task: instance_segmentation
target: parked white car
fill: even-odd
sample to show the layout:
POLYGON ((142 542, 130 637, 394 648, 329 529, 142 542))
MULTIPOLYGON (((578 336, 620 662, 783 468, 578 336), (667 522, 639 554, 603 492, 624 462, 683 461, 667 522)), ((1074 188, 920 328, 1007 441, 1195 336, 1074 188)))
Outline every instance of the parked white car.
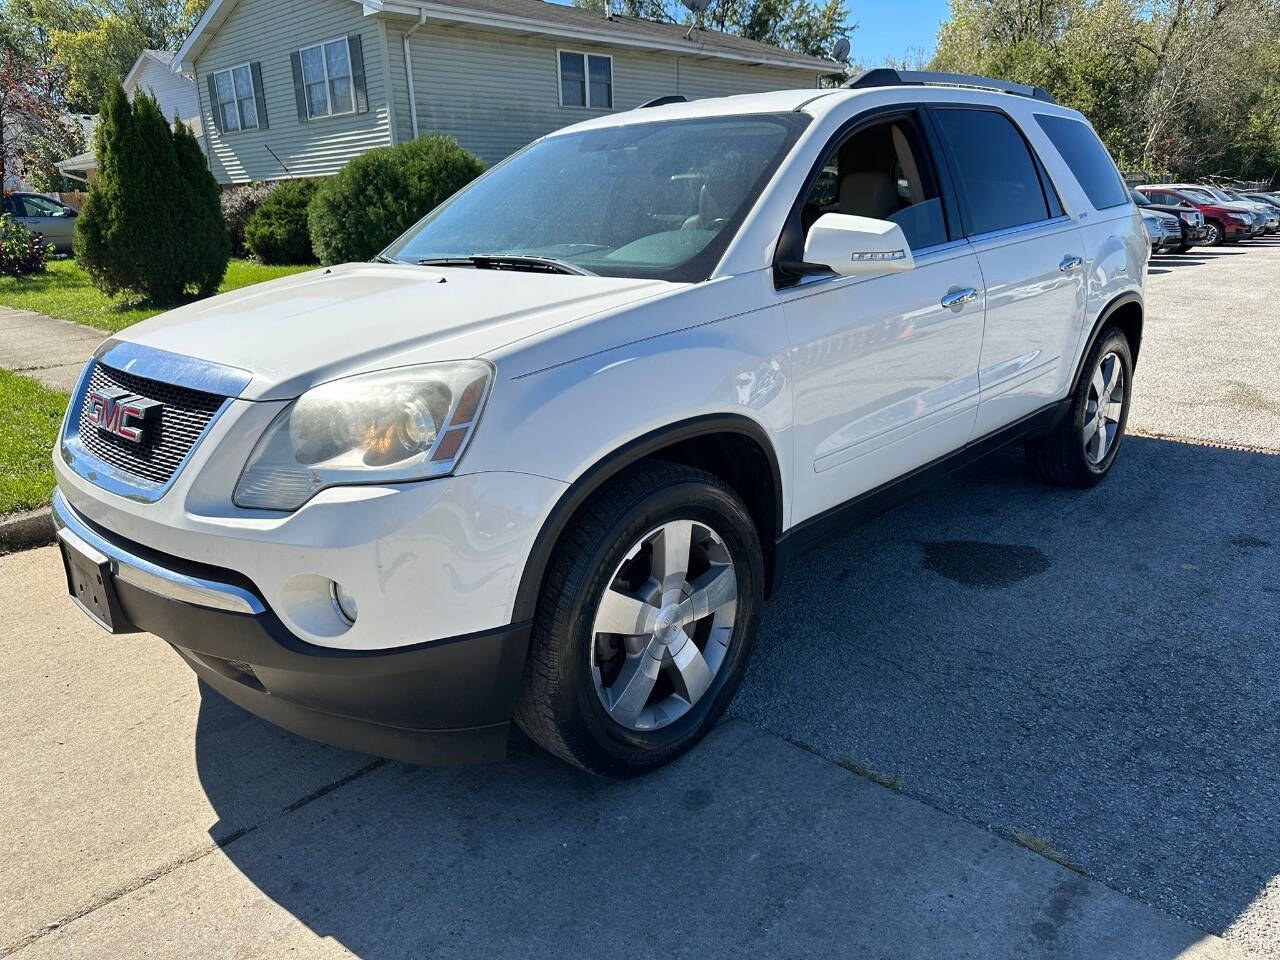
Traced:
POLYGON ((513 717, 544 748, 594 773, 625 776, 657 767, 691 747, 723 713, 744 674, 761 605, 796 552, 990 450, 1022 443, 1037 475, 1065 486, 1092 486, 1110 471, 1121 445, 1142 333, 1146 230, 1112 161, 1085 120, 1039 91, 973 78, 873 72, 844 90, 804 90, 662 105, 599 117, 536 141, 435 210, 372 263, 347 264, 228 293, 129 328, 97 350, 75 393, 56 454, 56 513, 72 596, 109 631, 149 631, 169 641, 209 686, 266 719, 324 741, 418 763, 501 757, 513 717))

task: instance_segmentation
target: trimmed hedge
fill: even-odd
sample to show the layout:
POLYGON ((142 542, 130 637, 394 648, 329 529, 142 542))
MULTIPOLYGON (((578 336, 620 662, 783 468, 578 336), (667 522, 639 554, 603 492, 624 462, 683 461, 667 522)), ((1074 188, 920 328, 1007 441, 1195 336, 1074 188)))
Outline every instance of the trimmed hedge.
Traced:
POLYGON ((323 264, 370 260, 408 228, 485 170, 481 160, 458 145, 455 138, 434 134, 404 144, 376 149, 351 160, 338 174, 323 183, 310 206, 309 221, 314 253, 323 264))
POLYGON ((50 253, 50 249, 43 236, 33 232, 10 214, 4 212, 0 217, 0 276, 21 276, 45 271, 50 253))
POLYGON ((308 208, 320 184, 311 178, 279 182, 252 214, 245 228, 245 246, 254 257, 266 264, 303 264, 315 262, 308 222, 308 208))

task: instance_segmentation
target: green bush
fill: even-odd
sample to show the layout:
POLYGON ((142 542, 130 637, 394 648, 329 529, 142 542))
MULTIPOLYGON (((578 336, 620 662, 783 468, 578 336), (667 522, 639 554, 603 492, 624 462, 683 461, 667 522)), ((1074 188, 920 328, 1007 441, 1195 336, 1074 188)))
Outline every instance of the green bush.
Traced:
POLYGON ((233 256, 244 256, 247 252, 245 246, 245 230, 249 220, 260 205, 279 185, 278 181, 262 183, 254 183, 235 187, 223 191, 220 198, 223 216, 226 223, 233 256))
POLYGON ((265 264, 301 264, 315 262, 308 222, 308 208, 320 184, 308 178, 281 182, 258 207, 251 216, 245 228, 245 246, 252 255, 265 264))
POLYGON ((34 233, 8 213, 0 214, 0 276, 19 276, 46 271, 50 250, 42 235, 34 233))
POLYGON ((323 264, 369 260, 418 220, 481 173, 485 169, 482 161, 459 146, 453 138, 434 134, 404 144, 376 149, 351 160, 337 175, 322 184, 308 211, 314 252, 323 264))
POLYGON ((106 294, 129 293, 162 305, 177 303, 192 291, 203 297, 214 292, 224 276, 230 255, 230 244, 220 208, 219 191, 195 138, 182 123, 172 130, 152 97, 140 93, 131 104, 117 81, 104 99, 95 133, 95 150, 100 168, 76 223, 74 248, 78 262, 106 294))

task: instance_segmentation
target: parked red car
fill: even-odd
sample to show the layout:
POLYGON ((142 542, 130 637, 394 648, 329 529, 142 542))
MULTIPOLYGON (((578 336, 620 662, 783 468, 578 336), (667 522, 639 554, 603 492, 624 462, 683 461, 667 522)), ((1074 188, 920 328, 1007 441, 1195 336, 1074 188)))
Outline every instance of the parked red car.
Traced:
POLYGON ((1192 206, 1203 214, 1207 231, 1205 245, 1215 246, 1250 238, 1260 232, 1254 228, 1253 217, 1239 205, 1220 203, 1206 192, 1174 185, 1143 185, 1136 188, 1155 204, 1180 204, 1192 206))

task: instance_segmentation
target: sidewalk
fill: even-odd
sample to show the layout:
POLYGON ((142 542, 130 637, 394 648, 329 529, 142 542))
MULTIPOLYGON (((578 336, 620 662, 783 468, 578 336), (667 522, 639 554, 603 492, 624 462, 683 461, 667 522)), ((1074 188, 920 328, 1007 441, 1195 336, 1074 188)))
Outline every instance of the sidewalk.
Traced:
POLYGON ((54 389, 71 393, 84 366, 94 350, 108 335, 105 331, 64 320, 52 318, 39 313, 0 306, 0 367, 26 376, 54 389))

